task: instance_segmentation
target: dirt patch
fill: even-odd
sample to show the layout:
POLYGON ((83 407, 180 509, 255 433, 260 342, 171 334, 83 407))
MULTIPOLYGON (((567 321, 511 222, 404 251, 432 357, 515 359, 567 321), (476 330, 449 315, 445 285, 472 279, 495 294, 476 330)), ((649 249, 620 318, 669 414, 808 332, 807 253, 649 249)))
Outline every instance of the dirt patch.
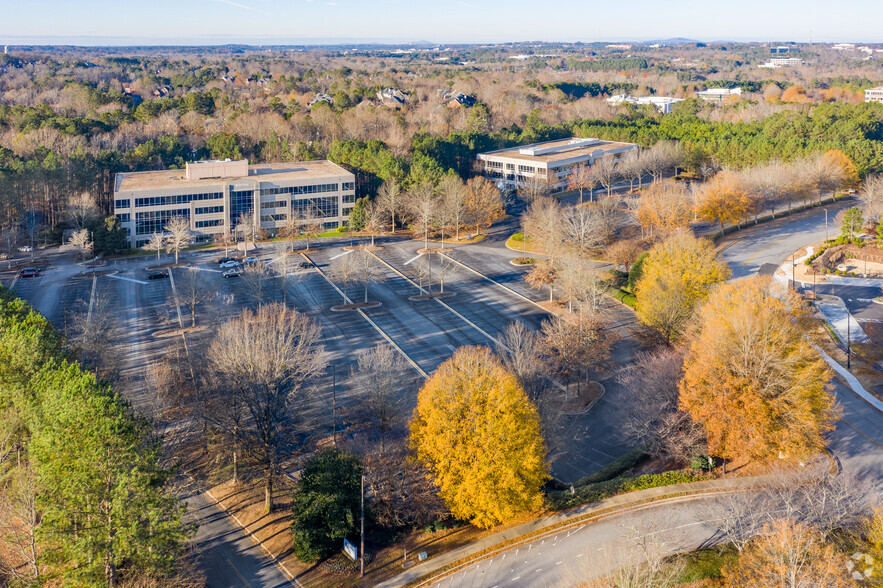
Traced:
POLYGON ((581 413, 590 409, 603 395, 605 391, 603 385, 594 381, 589 382, 575 383, 568 386, 568 396, 562 405, 561 409, 563 413, 576 414, 581 413))
POLYGON ((177 337, 186 334, 201 332, 207 329, 208 327, 204 325, 199 325, 192 327, 188 327, 176 329, 160 330, 154 332, 153 336, 156 338, 166 338, 177 337))

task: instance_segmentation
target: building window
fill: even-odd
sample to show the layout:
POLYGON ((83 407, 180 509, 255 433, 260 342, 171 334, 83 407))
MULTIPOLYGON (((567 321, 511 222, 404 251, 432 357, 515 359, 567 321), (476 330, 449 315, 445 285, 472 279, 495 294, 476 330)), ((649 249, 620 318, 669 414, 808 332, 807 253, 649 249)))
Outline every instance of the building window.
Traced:
POLYGON ((239 219, 243 214, 248 215, 253 213, 254 192, 251 190, 246 190, 242 191, 231 191, 229 217, 232 224, 238 223, 239 219))
POLYGON ((135 198, 135 207, 165 206, 172 205, 186 204, 193 201, 210 200, 223 198, 223 193, 202 193, 198 194, 191 194, 166 196, 135 198))
POLYGON ((275 214, 261 216, 261 222, 267 222, 284 221, 288 219, 288 215, 284 213, 279 213, 275 214))
POLYGON ((140 248, 147 244, 150 241, 147 239, 141 239, 136 241, 135 246, 136 248, 140 248))
POLYGON ((332 184, 325 184, 302 186, 294 187, 292 190, 292 194, 308 194, 328 192, 337 192, 339 188, 337 183, 332 184))
POLYGON ((120 214, 116 214, 116 218, 122 223, 128 222, 132 219, 130 213, 118 213, 120 214))
POLYGON ((187 207, 180 209, 175 209, 154 211, 142 212, 137 212, 135 222, 135 232, 139 235, 158 233, 164 232, 164 227, 171 218, 178 216, 189 218, 190 211, 187 207))
POLYGON ((199 229, 200 228, 204 228, 222 226, 224 221, 221 219, 214 219, 208 220, 195 221, 195 228, 199 229))
POLYGON ((503 167, 503 163, 498 161, 487 161, 486 163, 486 167, 491 168, 498 169, 502 169, 503 167))
POLYGON ((337 221, 328 221, 330 222, 325 222, 323 226, 324 226, 325 229, 333 229, 338 228, 339 225, 337 221))
POLYGON ((211 207, 201 207, 195 209, 195 214, 198 215, 210 214, 221 213, 223 212, 224 208, 223 206, 215 206, 211 207))
POLYGON ((345 203, 353 203, 357 200, 355 194, 344 194, 342 197, 342 202, 345 203))
POLYGON ((130 206, 130 199, 118 199, 120 200, 115 200, 115 208, 119 209, 122 208, 129 208, 130 206))
POLYGON ((310 211, 314 214, 320 217, 337 217, 339 208, 338 197, 321 197, 294 199, 292 201, 292 211, 293 215, 302 216, 306 211, 310 211))
POLYGON ((353 182, 343 182, 341 185, 341 190, 344 191, 351 191, 355 189, 355 183, 353 182))
POLYGON ((530 166, 520 165, 518 165, 518 172, 521 173, 533 173, 536 171, 534 167, 530 166))
POLYGON ((261 203, 261 209, 282 208, 286 207, 286 201, 274 201, 272 202, 265 202, 261 203))
POLYGON ((353 207, 345 207, 342 212, 343 216, 349 216, 351 212, 353 209, 353 207))

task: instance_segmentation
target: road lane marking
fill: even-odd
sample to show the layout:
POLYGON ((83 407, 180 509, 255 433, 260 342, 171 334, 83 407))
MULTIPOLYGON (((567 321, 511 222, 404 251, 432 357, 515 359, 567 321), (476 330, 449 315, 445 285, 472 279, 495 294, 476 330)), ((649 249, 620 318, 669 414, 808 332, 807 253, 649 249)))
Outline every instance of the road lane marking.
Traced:
POLYGON ((403 264, 404 265, 408 265, 411 263, 424 255, 423 253, 420 253, 414 257, 403 264))
POLYGON ((121 276, 109 274, 106 274, 107 276, 108 277, 116 279, 121 280, 132 282, 140 284, 148 284, 149 282, 121 276))
POLYGON ((757 251, 742 264, 743 268, 747 266, 749 262, 750 262, 758 255, 765 250, 772 246, 793 236, 792 234, 777 240, 770 243, 764 247, 757 251))
POLYGON ((245 586, 251 588, 251 585, 243 576, 230 560, 226 557, 224 557, 225 562, 231 567, 237 576, 245 586))
POLYGON ((331 257, 328 259, 333 260, 342 257, 350 253, 352 253, 353 250, 348 250, 341 253, 339 254, 331 257))

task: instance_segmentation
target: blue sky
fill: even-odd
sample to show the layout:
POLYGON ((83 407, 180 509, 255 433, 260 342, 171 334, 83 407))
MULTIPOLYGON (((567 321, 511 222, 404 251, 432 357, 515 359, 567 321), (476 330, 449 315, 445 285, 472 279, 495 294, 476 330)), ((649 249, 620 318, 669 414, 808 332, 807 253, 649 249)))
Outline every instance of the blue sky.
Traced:
POLYGON ((129 41, 210 42, 297 42, 304 39, 341 39, 458 42, 637 40, 682 37, 704 40, 733 40, 808 41, 811 30, 813 41, 883 41, 883 3, 878 0, 725 0, 558 0, 553 2, 517 0, 42 0, 5 0, 0 21, 0 43, 71 42, 85 45, 88 38, 99 38, 95 44, 124 44, 129 41))

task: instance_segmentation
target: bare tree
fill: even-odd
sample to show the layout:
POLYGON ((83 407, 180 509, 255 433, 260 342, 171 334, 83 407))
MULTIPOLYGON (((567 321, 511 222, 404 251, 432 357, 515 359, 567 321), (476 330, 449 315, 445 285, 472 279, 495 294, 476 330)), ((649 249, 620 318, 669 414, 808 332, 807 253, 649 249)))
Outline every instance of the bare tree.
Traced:
POLYGON ((289 280, 294 272, 299 266, 298 257, 293 250, 290 242, 285 242, 279 251, 280 255, 273 263, 272 268, 279 277, 283 296, 283 304, 287 306, 287 288, 289 280))
POLYGON ((88 257, 91 253, 94 245, 90 237, 89 231, 86 229, 81 229, 72 234, 69 240, 69 244, 78 249, 84 258, 88 257))
POLYGON ((263 305, 265 293, 268 285, 267 283, 272 277, 272 273, 264 262, 245 264, 242 271, 241 278, 252 298, 258 306, 263 305))
MULTIPOLYGON (((580 203, 583 203, 583 193, 586 189, 593 191, 597 183, 597 179, 591 171, 591 167, 581 164, 574 167, 568 179, 568 190, 579 191, 580 199, 580 203)), ((591 200, 591 191, 590 198, 591 200)))
POLYGON ((375 246, 375 235, 382 230, 385 225, 386 213, 376 201, 369 201, 363 210, 364 226, 364 230, 368 231, 371 235, 371 246, 375 246))
POLYGON ((246 310, 220 328, 208 351, 208 357, 215 371, 222 376, 223 392, 231 396, 235 404, 241 405, 248 419, 235 428, 227 421, 226 432, 234 436, 261 465, 265 483, 265 511, 273 510, 273 481, 279 470, 280 464, 291 452, 294 444, 295 423, 308 399, 306 384, 324 370, 326 363, 319 326, 304 315, 275 303, 259 307, 257 311, 246 310))
POLYGON ((100 212, 94 198, 86 192, 69 197, 66 207, 65 212, 66 219, 72 228, 76 230, 81 230, 86 228, 94 220, 98 217, 100 212))
POLYGON ((859 196, 864 217, 870 220, 883 222, 880 217, 883 216, 883 175, 878 175, 868 175, 865 179, 859 196))
POLYGON ((457 268, 457 264, 451 259, 444 254, 439 256, 439 262, 437 271, 440 285, 440 292, 444 293, 445 280, 447 276, 454 272, 457 268))
POLYGON ((354 268, 354 280, 363 286, 364 298, 364 303, 368 303, 368 287, 371 282, 379 281, 384 275, 384 274, 376 258, 368 251, 364 249, 355 250, 351 255, 344 257, 350 257, 354 258, 352 261, 354 268))
POLYGON ((468 209, 467 195, 463 183, 458 176, 446 175, 442 180, 439 187, 443 207, 445 208, 447 216, 456 233, 455 237, 458 241, 460 229, 464 224, 468 209))
POLYGON ((555 284, 568 301, 568 308, 572 312, 575 304, 579 310, 587 310, 593 313, 599 311, 601 303, 606 292, 606 286, 598 273, 585 267, 585 263, 581 256, 569 255, 562 258, 557 268, 555 284))
POLYGON ((75 344, 81 361, 93 370, 98 378, 113 382, 118 378, 122 365, 122 351, 120 344, 123 334, 123 329, 111 297, 97 286, 91 300, 79 300, 67 320, 68 337, 75 344))
MULTIPOLYGON (((0 243, 3 247, 3 250, 6 255, 8 267, 11 267, 11 262, 17 249, 17 245, 19 241, 20 233, 19 226, 12 224, 0 228, 0 243)), ((86 232, 86 236, 88 237, 88 232, 86 232)))
POLYGON ((424 237, 424 248, 428 250, 428 235, 436 220, 439 203, 435 193, 434 187, 429 182, 424 182, 412 189, 407 198, 407 211, 418 231, 422 232, 424 237))
POLYGON ((348 286, 357 282, 357 277, 358 265, 356 260, 353 256, 357 251, 350 251, 332 260, 329 270, 330 278, 338 284, 343 293, 344 303, 348 303, 349 299, 347 293, 348 286))
POLYGON ((521 224, 525 237, 534 240, 550 257, 554 258, 563 239, 563 213, 561 205, 556 201, 548 199, 542 199, 531 203, 526 212, 522 215, 521 224))
POLYGON ((402 382, 406 379, 409 366, 391 346, 381 343, 371 350, 360 355, 358 359, 358 369, 352 374, 361 392, 360 401, 363 410, 379 433, 381 454, 383 453, 388 435, 403 422, 403 409, 404 397, 401 391, 402 382))
POLYGON ((643 252, 643 248, 639 242, 634 240, 621 240, 614 243, 608 247, 606 254, 606 258, 616 266, 621 264, 623 271, 628 272, 631 266, 643 252))
POLYGON ((221 233, 216 234, 214 238, 215 242, 223 244, 224 248, 224 255, 225 257, 229 256, 229 245, 233 242, 234 238, 229 226, 225 224, 225 225, 221 233))
POLYGON ((547 355, 552 359, 558 371, 568 382, 579 381, 587 370, 598 370, 606 365, 610 357, 612 346, 615 340, 607 325, 599 315, 589 312, 570 313, 567 317, 556 316, 549 320, 543 322, 542 331, 547 355))
POLYGON ((508 325, 507 329, 502 333, 496 347, 497 354, 502 358, 505 365, 516 377, 519 381, 531 400, 537 403, 550 386, 549 379, 550 367, 545 356, 546 349, 541 335, 529 329, 521 321, 514 321, 508 325))
POLYGON ((614 157, 608 156, 593 162, 591 169, 594 178, 606 189, 608 198, 610 196, 612 187, 619 178, 620 174, 617 168, 617 161, 614 157))
POLYGON ((0 556, 0 577, 13 578, 25 585, 31 585, 39 582, 42 569, 42 563, 37 543, 37 536, 41 520, 38 498, 39 487, 35 473, 26 461, 12 468, 0 482, 0 543, 5 543, 14 556, 22 564, 18 565, 7 564, 0 556))
POLYGON ((845 184, 846 178, 844 169, 839 165, 833 159, 822 154, 818 154, 805 162, 806 172, 818 194, 819 202, 821 202, 825 191, 835 191, 841 188, 845 184))
POLYGON ((192 240, 192 233, 190 229, 190 221, 186 217, 180 216, 175 216, 170 219, 163 228, 167 234, 167 244, 170 250, 175 252, 175 264, 177 264, 180 250, 190 244, 192 240))
POLYGON ((678 407, 679 390, 678 386, 683 374, 683 354, 679 349, 663 348, 656 352, 640 355, 634 363, 620 373, 617 378, 618 382, 631 393, 627 396, 630 400, 624 408, 627 419, 621 431, 626 440, 641 447, 654 457, 669 458, 685 461, 707 452, 702 427, 693 421, 689 415, 678 407))
POLYGON ((590 248, 604 244, 612 236, 605 222, 602 206, 580 206, 564 207, 561 211, 561 227, 565 241, 579 252, 585 252, 590 248))
POLYGON ((320 234, 323 228, 323 221, 318 209, 315 204, 311 203, 302 208, 299 213, 296 221, 298 234, 306 239, 306 250, 309 251, 311 238, 320 234))
POLYGON ((519 183, 517 190, 518 196, 526 202, 531 203, 545 198, 549 196, 551 192, 551 187, 549 181, 543 176, 536 174, 525 178, 525 179, 519 183))
POLYGON ((254 221, 252 215, 244 212, 240 214, 235 221, 234 236, 237 240, 241 236, 243 243, 246 256, 248 252, 248 243, 249 235, 254 231, 254 221))
POLYGON ((193 269, 187 269, 176 281, 176 288, 179 298, 190 311, 191 317, 191 326, 196 326, 196 321, 197 309, 199 305, 216 297, 216 293, 209 289, 204 279, 199 276, 197 270, 193 269))
POLYGON ((145 250, 150 251, 156 251, 157 255, 157 261, 159 261, 161 252, 166 248, 167 240, 165 235, 161 233, 153 233, 147 242, 141 247, 145 250))
POLYGON ((641 190, 643 179, 648 170, 648 165, 647 158, 644 151, 640 149, 636 149, 629 152, 624 156, 619 165, 622 176, 630 181, 630 191, 634 190, 634 183, 637 181, 641 190))
POLYGON ((557 279, 557 271, 552 263, 546 260, 537 263, 531 271, 524 276, 531 288, 538 290, 544 287, 548 287, 549 291, 549 302, 553 302, 554 289, 554 285, 557 279))
POLYGON ((394 178, 389 178, 383 183, 378 191, 378 206, 385 211, 391 222, 391 232, 395 234, 396 217, 400 215, 404 207, 403 205, 402 190, 398 182, 394 178))

